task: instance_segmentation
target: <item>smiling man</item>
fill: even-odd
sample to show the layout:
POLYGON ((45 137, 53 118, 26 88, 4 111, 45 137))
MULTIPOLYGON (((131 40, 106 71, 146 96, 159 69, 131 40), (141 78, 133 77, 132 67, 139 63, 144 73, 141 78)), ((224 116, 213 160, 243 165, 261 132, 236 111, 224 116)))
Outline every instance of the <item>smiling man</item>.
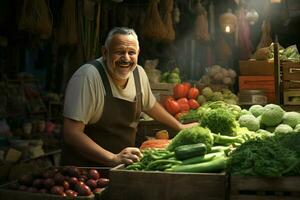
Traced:
POLYGON ((143 68, 138 65, 139 46, 138 37, 133 29, 116 27, 110 31, 105 42, 105 46, 102 49, 102 57, 80 67, 74 74, 68 84, 65 97, 64 112, 64 139, 62 147, 61 165, 90 166, 108 166, 112 167, 121 164, 130 164, 139 160, 142 155, 138 148, 134 147, 136 134, 140 115, 142 111, 146 113, 155 119, 169 126, 178 131, 185 128, 197 125, 197 123, 183 125, 167 112, 156 100, 151 91, 148 79, 143 68))

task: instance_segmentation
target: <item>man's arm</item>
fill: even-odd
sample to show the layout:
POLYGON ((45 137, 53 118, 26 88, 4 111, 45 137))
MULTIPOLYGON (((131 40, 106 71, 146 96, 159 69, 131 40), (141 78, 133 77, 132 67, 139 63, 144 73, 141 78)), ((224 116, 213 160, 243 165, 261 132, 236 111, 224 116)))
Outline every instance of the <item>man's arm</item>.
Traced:
POLYGON ((192 127, 198 125, 198 123, 183 124, 181 123, 177 120, 170 114, 157 102, 156 102, 152 108, 149 110, 144 112, 154 119, 178 131, 183 130, 181 129, 192 127))
POLYGON ((122 163, 126 164, 130 164, 134 162, 138 161, 141 156, 141 152, 137 149, 132 147, 126 148, 118 154, 114 154, 104 149, 96 143, 83 132, 85 127, 84 123, 67 118, 64 118, 64 136, 65 142, 69 144, 84 156, 90 160, 106 166, 110 166, 112 167, 122 163))

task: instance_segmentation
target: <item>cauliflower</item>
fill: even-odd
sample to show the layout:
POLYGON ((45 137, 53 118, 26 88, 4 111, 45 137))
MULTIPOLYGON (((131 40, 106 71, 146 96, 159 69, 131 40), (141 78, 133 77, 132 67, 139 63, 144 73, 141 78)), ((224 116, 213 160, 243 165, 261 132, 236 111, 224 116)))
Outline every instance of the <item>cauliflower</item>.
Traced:
POLYGON ((252 105, 249 109, 250 112, 256 117, 260 116, 264 111, 264 107, 260 105, 252 105))
POLYGON ((284 110, 278 105, 274 104, 268 104, 263 108, 265 109, 261 116, 261 123, 267 126, 276 126, 281 123, 284 114, 284 110))
POLYGON ((281 124, 279 125, 278 125, 275 129, 274 133, 277 134, 285 134, 293 132, 293 128, 286 124, 281 124))
POLYGON ((300 113, 292 111, 293 112, 286 112, 283 116, 283 122, 281 123, 286 124, 292 127, 293 128, 298 124, 300 124, 300 113))
POLYGON ((260 127, 259 121, 255 116, 247 114, 248 115, 242 115, 239 119, 238 121, 241 127, 246 127, 249 129, 247 130, 253 131, 257 131, 260 127))

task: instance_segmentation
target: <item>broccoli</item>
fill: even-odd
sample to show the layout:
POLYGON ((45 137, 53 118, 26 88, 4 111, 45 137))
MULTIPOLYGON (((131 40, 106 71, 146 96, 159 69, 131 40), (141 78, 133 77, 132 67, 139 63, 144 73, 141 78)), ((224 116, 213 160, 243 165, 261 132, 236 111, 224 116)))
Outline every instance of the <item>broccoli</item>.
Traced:
POLYGON ((234 129, 236 128, 237 122, 235 121, 235 117, 233 113, 229 110, 226 108, 220 108, 213 109, 210 111, 205 115, 204 116, 201 122, 201 126, 209 128, 213 133, 219 133, 225 135, 233 135, 234 133, 234 129))
POLYGON ((240 116, 240 114, 242 110, 240 106, 238 105, 228 104, 227 103, 228 107, 236 117, 237 120, 240 116))
POLYGON ((189 128, 181 130, 171 141, 169 145, 167 146, 167 150, 172 151, 177 147, 183 145, 199 143, 204 143, 206 146, 209 152, 213 144, 213 136, 210 130, 206 128, 204 128, 200 126, 196 126, 196 127, 189 128))
POLYGON ((282 123, 285 124, 286 124, 293 128, 298 124, 300 124, 300 113, 296 112, 292 111, 294 112, 287 112, 283 115, 283 119, 282 123))
POLYGON ((276 126, 281 123, 284 114, 284 110, 278 105, 272 104, 268 104, 263 108, 265 109, 261 116, 261 123, 267 126, 276 126))
POLYGON ((251 131, 256 131, 260 128, 260 124, 258 119, 256 117, 251 114, 252 115, 247 114, 249 115, 242 115, 239 119, 238 121, 241 127, 246 127, 251 131))
POLYGON ((275 134, 285 134, 293 132, 293 128, 286 124, 281 124, 277 126, 274 131, 275 134))
POLYGON ((263 107, 260 105, 252 105, 249 109, 250 112, 256 117, 260 116, 264 111, 264 107, 263 107))

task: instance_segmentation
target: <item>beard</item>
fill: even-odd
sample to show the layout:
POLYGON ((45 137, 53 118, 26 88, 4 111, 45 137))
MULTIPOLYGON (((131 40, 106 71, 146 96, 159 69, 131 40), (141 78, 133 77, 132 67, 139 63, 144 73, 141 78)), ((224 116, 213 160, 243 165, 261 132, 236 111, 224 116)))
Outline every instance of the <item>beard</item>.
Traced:
POLYGON ((119 61, 121 62, 109 63, 108 68, 108 69, 112 77, 118 80, 127 80, 132 72, 133 72, 136 67, 137 66, 133 64, 135 63, 129 62, 119 61))

